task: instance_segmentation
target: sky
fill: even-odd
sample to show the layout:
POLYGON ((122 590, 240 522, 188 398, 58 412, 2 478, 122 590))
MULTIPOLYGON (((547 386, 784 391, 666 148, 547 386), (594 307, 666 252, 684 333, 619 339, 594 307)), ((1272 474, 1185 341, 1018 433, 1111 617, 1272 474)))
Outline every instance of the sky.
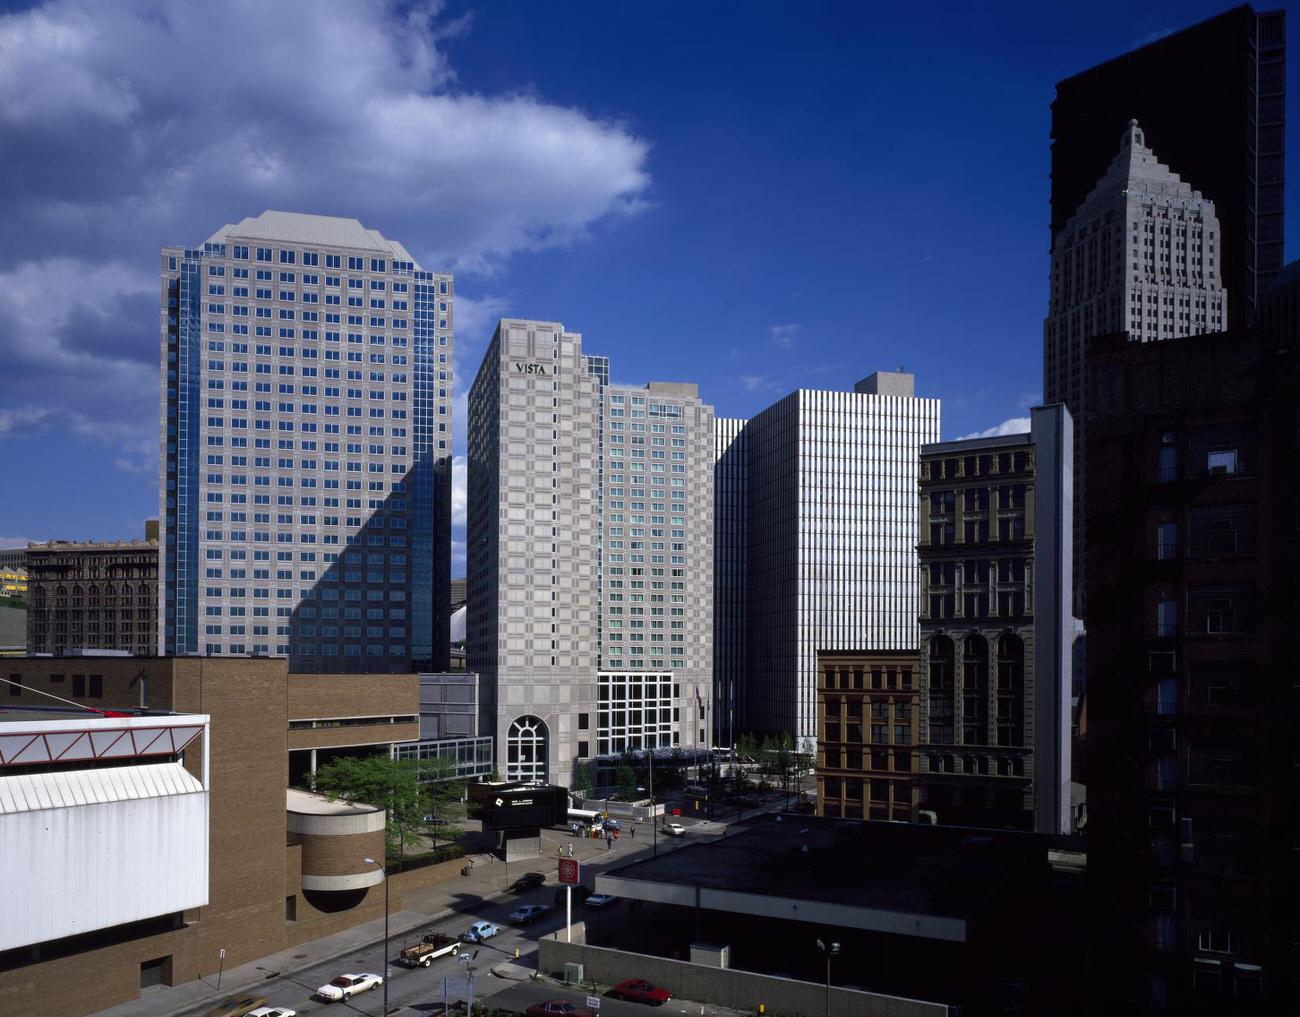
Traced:
MULTIPOLYGON (((1041 397, 1041 328, 1047 300, 1050 101, 1055 81, 1227 8, 1200 0, 1014 4, 714 3, 384 3, 379 0, 115 0, 0 5, 0 548, 45 539, 118 539, 143 536, 144 519, 158 516, 159 249, 199 245, 221 225, 270 208, 354 217, 405 244, 425 268, 457 274, 455 448, 464 457, 465 392, 500 315, 563 321, 592 352, 610 355, 615 382, 694 381, 720 416, 749 416, 796 387, 845 389, 876 369, 913 371, 918 394, 941 398, 943 437, 1018 428, 1041 397)), ((463 575, 464 468, 457 458, 452 574, 463 575)), ((1299 153, 1296 115, 1286 145, 1299 153)), ((1296 201, 1286 231, 1297 237, 1296 201)))

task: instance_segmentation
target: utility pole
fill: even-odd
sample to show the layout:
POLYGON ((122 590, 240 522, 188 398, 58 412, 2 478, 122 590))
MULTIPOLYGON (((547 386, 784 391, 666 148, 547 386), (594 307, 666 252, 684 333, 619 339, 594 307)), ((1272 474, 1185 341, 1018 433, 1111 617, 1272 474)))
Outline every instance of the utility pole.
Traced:
POLYGON ((657 858, 657 841, 658 821, 655 810, 655 802, 653 776, 653 758, 654 748, 652 747, 648 750, 649 766, 649 776, 650 808, 652 823, 652 855, 657 858))

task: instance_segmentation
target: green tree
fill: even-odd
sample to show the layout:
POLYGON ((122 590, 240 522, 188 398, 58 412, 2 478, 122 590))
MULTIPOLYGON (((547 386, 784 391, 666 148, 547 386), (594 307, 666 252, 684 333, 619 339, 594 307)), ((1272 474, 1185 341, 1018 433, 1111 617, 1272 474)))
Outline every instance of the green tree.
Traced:
POLYGON ((573 787, 573 794, 580 799, 590 798, 594 791, 589 769, 587 765, 579 763, 573 787))
POLYGON ((465 818, 466 808, 464 800, 466 795, 466 781, 455 779, 456 767, 451 760, 439 757, 419 761, 418 767, 419 776, 424 794, 424 825, 436 849, 438 836, 459 820, 465 818))
POLYGON ((335 800, 340 799, 365 803, 386 809, 386 836, 388 855, 402 854, 405 846, 416 841, 423 821, 426 794, 420 780, 417 763, 410 760, 394 760, 382 754, 362 757, 340 757, 318 768, 311 777, 312 789, 335 800))
POLYGON ((637 774, 635 767, 624 762, 618 767, 615 775, 616 783, 623 795, 630 799, 635 796, 638 787, 637 774))

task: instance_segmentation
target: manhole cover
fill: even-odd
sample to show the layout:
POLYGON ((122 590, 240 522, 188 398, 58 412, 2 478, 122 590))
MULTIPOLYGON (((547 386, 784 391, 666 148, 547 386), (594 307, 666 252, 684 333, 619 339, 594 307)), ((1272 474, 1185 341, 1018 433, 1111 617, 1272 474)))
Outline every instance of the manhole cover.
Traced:
POLYGON ((298 955, 294 955, 294 959, 302 959, 306 958, 307 955, 300 954, 298 955))

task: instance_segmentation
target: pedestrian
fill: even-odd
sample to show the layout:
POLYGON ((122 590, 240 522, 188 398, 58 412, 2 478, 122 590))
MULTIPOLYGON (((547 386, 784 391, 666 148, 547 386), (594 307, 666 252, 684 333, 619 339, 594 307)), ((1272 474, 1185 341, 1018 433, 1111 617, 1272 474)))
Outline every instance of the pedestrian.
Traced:
POLYGON ((617 840, 619 836, 620 832, 619 829, 616 828, 613 835, 615 840, 617 840))
POLYGON ((635 840, 636 829, 634 825, 630 830, 630 836, 635 840))
POLYGON ((609 835, 606 836, 607 846, 607 850, 612 850, 613 837, 609 835))
POLYGON ((474 858, 470 857, 469 861, 469 865, 471 873, 472 873, 474 866, 474 858))
POLYGON ((569 858, 574 858, 574 848, 572 843, 570 842, 567 847, 567 854, 569 858))

